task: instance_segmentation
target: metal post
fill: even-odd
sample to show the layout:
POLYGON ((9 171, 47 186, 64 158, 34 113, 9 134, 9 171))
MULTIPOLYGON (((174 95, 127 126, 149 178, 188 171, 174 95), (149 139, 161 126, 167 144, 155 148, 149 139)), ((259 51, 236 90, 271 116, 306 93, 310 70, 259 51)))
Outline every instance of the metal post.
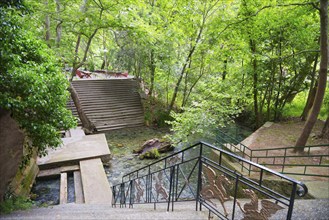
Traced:
POLYGON ((170 170, 170 179, 169 194, 168 203, 167 207, 167 211, 169 211, 171 199, 172 199, 172 192, 173 178, 173 167, 171 167, 170 170))
POLYGON ((286 156, 287 148, 285 148, 284 156, 283 160, 282 171, 281 170, 282 174, 284 172, 285 164, 286 156))
POLYGON ((237 201, 236 200, 238 190, 239 176, 236 176, 235 186, 234 199, 233 205, 232 216, 232 220, 234 220, 234 219, 236 204, 237 201))
MULTIPOLYGON (((176 200, 175 192, 177 189, 177 187, 176 182, 178 185, 176 178, 176 166, 173 166, 173 177, 172 192, 172 201, 171 199, 172 203, 172 211, 174 211, 174 203, 176 200)), ((177 195, 177 192, 176 193, 177 195)))
MULTIPOLYGON (((202 173, 202 149, 203 145, 201 143, 200 146, 199 159, 199 165, 198 176, 198 180, 196 196, 197 197, 196 200, 196 211, 198 211, 198 202, 200 202, 200 196, 200 192, 202 187, 201 183, 202 185, 202 178, 201 180, 202 176, 201 177, 202 173)), ((200 207, 201 207, 201 203, 200 203, 200 207)))
POLYGON ((294 203, 295 196, 297 188, 297 184, 295 183, 293 183, 292 193, 290 197, 290 201, 288 210, 287 219, 288 220, 290 220, 292 216, 294 203))
POLYGON ((133 203, 133 182, 134 181, 130 180, 130 189, 129 204, 129 208, 131 208, 133 203))

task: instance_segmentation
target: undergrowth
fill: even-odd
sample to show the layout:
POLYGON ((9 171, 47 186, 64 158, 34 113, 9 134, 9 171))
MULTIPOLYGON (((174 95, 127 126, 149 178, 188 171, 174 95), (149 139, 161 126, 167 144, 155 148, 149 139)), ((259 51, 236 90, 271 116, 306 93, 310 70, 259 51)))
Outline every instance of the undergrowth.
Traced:
POLYGON ((3 214, 7 214, 12 212, 16 210, 23 210, 30 209, 33 205, 34 204, 31 200, 30 198, 21 196, 9 195, 11 196, 6 196, 7 198, 1 203, 0 204, 0 213, 3 214))

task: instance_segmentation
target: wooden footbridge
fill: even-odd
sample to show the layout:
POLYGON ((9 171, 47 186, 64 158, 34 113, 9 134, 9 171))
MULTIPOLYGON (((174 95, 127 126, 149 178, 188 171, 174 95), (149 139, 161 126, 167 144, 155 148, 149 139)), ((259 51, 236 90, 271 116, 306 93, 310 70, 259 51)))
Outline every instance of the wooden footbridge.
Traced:
MULTIPOLYGON (((97 131, 103 131, 143 126, 144 124, 144 117, 143 110, 139 93, 139 85, 136 79, 88 79, 84 80, 76 80, 71 83, 77 92, 83 109, 89 119, 95 124, 97 131)), ((68 106, 77 118, 77 112, 72 100, 68 106)))

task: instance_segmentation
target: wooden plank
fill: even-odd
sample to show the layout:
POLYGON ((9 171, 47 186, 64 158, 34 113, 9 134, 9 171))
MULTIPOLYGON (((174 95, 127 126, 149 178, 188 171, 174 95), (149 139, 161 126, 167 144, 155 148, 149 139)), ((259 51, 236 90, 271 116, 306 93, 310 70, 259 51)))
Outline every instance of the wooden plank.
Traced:
POLYGON ((67 174, 68 173, 65 172, 61 173, 60 188, 60 204, 66 204, 67 202, 67 174))
POLYGON ((73 165, 71 166, 65 166, 51 169, 45 170, 41 170, 38 174, 37 178, 51 177, 59 175, 63 172, 69 172, 79 170, 79 165, 73 165))
POLYGON ((112 200, 112 192, 101 161, 100 158, 85 160, 80 161, 80 167, 82 183, 84 199, 86 204, 110 204, 112 200))
POLYGON ((80 171, 74 171, 74 181, 75 197, 75 202, 78 203, 84 203, 84 199, 82 187, 81 175, 80 171))

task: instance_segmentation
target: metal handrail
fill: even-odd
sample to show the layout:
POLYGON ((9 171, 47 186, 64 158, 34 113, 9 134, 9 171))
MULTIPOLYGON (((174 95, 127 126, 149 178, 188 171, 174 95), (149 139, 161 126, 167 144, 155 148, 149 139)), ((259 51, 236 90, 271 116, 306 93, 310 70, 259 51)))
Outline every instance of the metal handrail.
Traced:
MULTIPOLYGON (((293 150, 297 147, 288 147, 270 148, 252 149, 239 142, 238 144, 243 146, 243 150, 235 145, 237 144, 232 144, 229 142, 238 142, 233 137, 219 130, 218 131, 219 133, 225 137, 219 137, 226 142, 226 145, 222 145, 226 148, 232 151, 232 147, 236 153, 237 150, 242 153, 242 157, 258 163, 260 159, 266 159, 268 160, 273 159, 272 163, 267 162, 263 162, 262 165, 267 166, 281 166, 281 173, 288 174, 303 175, 312 176, 329 177, 329 175, 321 174, 307 174, 306 171, 307 167, 313 166, 314 167, 323 167, 322 160, 323 157, 329 157, 329 153, 327 154, 311 154, 311 148, 328 147, 329 150, 329 144, 321 144, 315 145, 303 146, 304 149, 306 149, 306 154, 300 155, 287 155, 288 150, 293 150), (299 167, 299 164, 294 164, 287 162, 290 158, 302 158, 300 157, 307 158, 319 158, 320 160, 319 164, 304 164, 304 173, 292 172, 286 172, 283 170, 287 167, 299 167), (270 155, 271 152, 277 152, 279 151, 284 151, 283 155, 270 155), (283 159, 283 163, 275 163, 275 159, 283 159), (265 152, 261 155, 258 155, 263 152, 265 152), (245 150, 248 149, 249 153, 245 150), (231 144, 228 147, 227 144, 231 144)), ((250 173, 250 169, 242 164, 241 165, 242 169, 246 169, 250 173)))
MULTIPOLYGON (((148 165, 127 174, 123 176, 122 183, 113 186, 113 205, 117 204, 120 197, 120 207, 126 206, 128 200, 130 208, 133 204, 146 203, 154 203, 154 209, 157 203, 167 203, 167 211, 169 211, 171 204, 172 210, 175 202, 191 201, 192 200, 196 201, 196 210, 201 210, 201 206, 205 207, 212 213, 223 219, 227 219, 228 213, 227 214, 223 201, 224 214, 217 209, 203 191, 210 185, 215 183, 213 179, 209 179, 210 177, 205 178, 204 169, 212 169, 233 180, 235 184, 234 197, 233 205, 232 219, 234 219, 235 210, 237 204, 242 210, 238 200, 237 193, 239 185, 247 187, 252 190, 256 191, 260 194, 274 200, 278 203, 288 207, 287 219, 291 219, 295 195, 304 196, 308 191, 305 184, 287 176, 234 154, 202 141, 173 154, 167 156, 148 165), (221 159, 223 155, 255 169, 259 170, 260 173, 255 180, 248 177, 224 165, 221 159), (265 173, 289 183, 292 189, 288 196, 283 195, 265 184, 265 173), (169 188, 165 201, 160 201, 158 198, 162 186, 162 193, 166 192, 163 187, 166 183, 169 188), (192 168, 188 175, 184 174, 181 168, 190 163, 194 164, 194 166, 187 166, 192 168), (217 160, 212 159, 210 154, 206 154, 207 150, 219 152, 217 160), (188 185, 190 192, 190 197, 182 198, 182 192, 188 185), (197 179, 194 181, 195 187, 189 186, 194 172, 197 172, 197 179), (197 150, 198 154, 188 159, 187 151, 197 150), (180 156, 180 158, 172 164, 169 164, 168 160, 180 156), (151 171, 151 167, 161 164, 164 163, 161 167, 151 171), (140 203, 140 198, 145 193, 144 201, 140 203), (164 180, 156 175, 161 176, 164 174, 164 180), (157 196, 154 195, 154 189, 157 194, 157 196), (146 174, 141 172, 146 170, 146 174), (183 181, 178 180, 183 177, 183 181), (208 184, 204 188, 203 184, 208 184)), ((220 183, 216 183, 220 188, 220 183)))

